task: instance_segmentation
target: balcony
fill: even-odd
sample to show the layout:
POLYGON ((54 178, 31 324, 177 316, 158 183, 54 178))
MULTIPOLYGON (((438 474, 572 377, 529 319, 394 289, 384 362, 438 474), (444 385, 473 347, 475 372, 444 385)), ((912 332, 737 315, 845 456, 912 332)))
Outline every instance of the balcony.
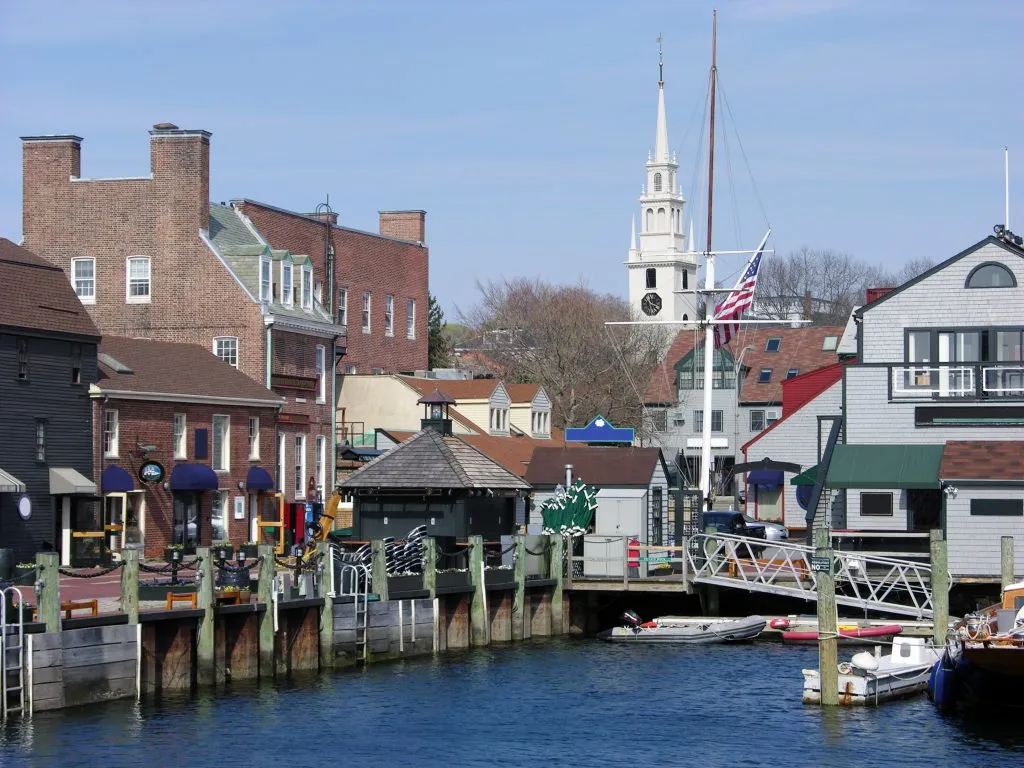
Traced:
POLYGON ((950 400, 970 401, 974 400, 1003 401, 1024 399, 1024 366, 1019 362, 1003 363, 957 364, 932 366, 924 365, 902 365, 889 367, 889 396, 891 401, 950 400))

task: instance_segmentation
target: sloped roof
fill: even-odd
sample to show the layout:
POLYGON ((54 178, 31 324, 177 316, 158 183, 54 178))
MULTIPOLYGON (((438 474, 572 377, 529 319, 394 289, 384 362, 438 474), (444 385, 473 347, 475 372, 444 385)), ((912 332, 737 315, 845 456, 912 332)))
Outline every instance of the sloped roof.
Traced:
POLYGON ((784 413, 782 417, 774 422, 741 446, 741 450, 745 452, 769 433, 785 424, 804 407, 842 380, 843 366, 840 362, 823 368, 791 379, 783 385, 784 393, 784 413), (796 382, 796 387, 806 384, 798 398, 794 399, 792 403, 787 399, 789 390, 794 386, 791 382, 796 382))
POLYGON ((63 270, 55 265, 7 239, 0 237, 0 326, 4 326, 98 338, 100 333, 81 303, 63 270))
POLYGON ((530 487, 520 478, 459 437, 443 435, 431 428, 417 433, 396 447, 349 475, 340 486, 344 489, 367 488, 386 488, 415 490, 429 488, 481 488, 526 490, 530 487))
POLYGON ((534 450, 525 478, 533 486, 556 485, 565 481, 565 464, 573 464, 573 476, 581 478, 584 482, 598 486, 649 486, 659 460, 664 468, 664 460, 660 448, 620 447, 539 447, 534 450))
MULTIPOLYGON (((824 339, 829 336, 841 337, 845 329, 839 326, 771 327, 743 328, 725 349, 736 358, 747 345, 751 347, 742 357, 743 367, 750 370, 741 383, 740 402, 759 403, 776 403, 782 400, 782 383, 789 369, 796 368, 801 374, 836 362, 836 350, 822 350, 824 339), (771 379, 766 383, 758 383, 759 373, 762 368, 772 368, 771 379), (778 352, 767 352, 766 347, 769 338, 780 338, 778 352)), ((691 351, 700 337, 692 331, 682 331, 672 343, 662 362, 651 375, 644 399, 646 404, 674 404, 677 400, 676 365, 691 351)))
POLYGON ((458 403, 468 400, 488 400, 501 383, 499 379, 471 379, 467 380, 451 379, 431 379, 407 376, 398 376, 399 379, 405 382, 423 395, 427 394, 436 389, 447 395, 458 403))
MULTIPOLYGON (((514 435, 507 437, 484 434, 458 435, 459 439, 473 446, 487 456, 518 476, 524 477, 535 450, 540 447, 560 447, 565 445, 560 430, 558 435, 553 434, 551 439, 537 439, 522 435, 514 435)), ((414 433, 400 431, 384 430, 393 440, 402 441, 409 439, 414 433)))
POLYGON ((510 384, 506 383, 505 387, 513 404, 531 403, 541 389, 540 384, 510 384))
POLYGON ((95 386, 104 391, 125 391, 203 397, 231 398, 264 401, 269 405, 284 404, 284 399, 217 357, 207 348, 197 345, 113 336, 104 336, 99 347, 99 377, 95 386), (125 366, 130 371, 118 371, 112 364, 113 360, 125 366))
POLYGON ((1024 484, 1024 441, 997 440, 975 441, 963 441, 952 440, 945 442, 940 469, 940 478, 944 480, 979 480, 1016 481, 1024 484))

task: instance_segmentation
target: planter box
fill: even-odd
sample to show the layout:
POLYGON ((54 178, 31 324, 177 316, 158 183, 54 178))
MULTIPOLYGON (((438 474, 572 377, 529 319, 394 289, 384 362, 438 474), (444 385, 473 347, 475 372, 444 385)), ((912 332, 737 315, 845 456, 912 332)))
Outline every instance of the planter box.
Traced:
POLYGON ((439 589, 448 588, 470 588, 469 572, 436 573, 435 587, 439 589))
POLYGON ((141 601, 166 601, 166 597, 168 593, 184 594, 196 592, 197 589, 195 583, 173 585, 168 583, 152 584, 148 584, 140 583, 138 598, 141 601))
POLYGON ((484 573, 485 587, 493 589, 514 589, 516 585, 514 571, 510 569, 497 569, 491 570, 485 569, 484 573))
POLYGON ((258 556, 258 545, 254 544, 251 545, 245 544, 239 546, 239 548, 244 554, 247 559, 256 559, 258 556))
POLYGON ((211 545, 210 549, 211 555, 215 561, 219 561, 221 556, 222 551, 226 561, 232 561, 234 558, 234 546, 231 544, 224 544, 215 546, 211 545))
POLYGON ((175 553, 177 553, 179 563, 183 561, 187 556, 191 556, 195 554, 195 548, 193 547, 178 548, 172 547, 165 547, 163 555, 165 562, 169 563, 173 561, 175 553))
POLYGON ((391 576, 387 577, 388 595, 397 594, 408 592, 419 591, 423 589, 423 579, 421 574, 403 576, 391 576))

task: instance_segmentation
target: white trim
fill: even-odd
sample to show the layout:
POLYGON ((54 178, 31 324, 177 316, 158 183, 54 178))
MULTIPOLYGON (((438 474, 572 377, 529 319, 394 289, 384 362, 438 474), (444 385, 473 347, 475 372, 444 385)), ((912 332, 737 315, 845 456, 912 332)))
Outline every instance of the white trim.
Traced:
POLYGON ((308 335, 318 336, 326 338, 333 338, 347 335, 340 329, 345 327, 330 323, 291 317, 292 316, 268 314, 264 316, 264 326, 272 325, 308 335))
POLYGON ((230 448, 231 422, 230 416, 226 414, 213 414, 211 417, 211 455, 210 459, 211 467, 216 473, 226 473, 230 472, 231 462, 230 448), (218 419, 223 419, 226 425, 224 431, 221 448, 221 455, 218 456, 215 447, 218 419), (220 459, 223 459, 222 466, 218 467, 217 464, 220 459))
POLYGON ((327 480, 327 464, 326 437, 323 435, 317 435, 315 439, 315 460, 319 465, 319 470, 316 474, 316 479, 318 486, 321 490, 321 494, 325 503, 328 497, 327 480))
POLYGON ((312 311, 313 307, 313 272, 311 264, 308 263, 303 265, 300 271, 300 287, 301 309, 308 311, 312 311), (309 283, 309 291, 306 290, 306 285, 307 275, 309 283))
POLYGON ((152 303, 153 284, 152 269, 152 260, 150 256, 138 254, 126 257, 125 264, 125 299, 127 304, 147 304, 152 303), (130 264, 134 261, 144 261, 147 267, 146 274, 146 286, 147 292, 145 296, 131 296, 131 286, 132 280, 130 264))
POLYGON ((370 334, 372 331, 372 291, 362 291, 361 321, 361 329, 364 334, 370 334))
POLYGON ((262 253, 259 258, 259 303, 271 303, 273 295, 273 261, 269 253, 262 253), (263 290, 263 269, 266 265, 268 272, 267 291, 265 296, 263 290))
POLYGON ((280 432, 277 437, 278 465, 278 469, 277 488, 278 492, 286 495, 286 484, 285 479, 287 475, 287 464, 286 460, 287 446, 287 437, 286 433, 280 432))
POLYGON ((394 336, 394 295, 385 295, 385 310, 384 314, 385 320, 385 336, 392 337, 394 336))
POLYGON ((237 336, 219 336, 213 338, 212 347, 213 354, 219 359, 227 363, 236 369, 239 367, 238 361, 239 357, 239 341, 237 336), (233 363, 221 355, 218 350, 218 342, 233 341, 234 341, 234 361, 233 363))
POLYGON ((317 369, 318 387, 316 395, 316 404, 323 404, 327 402, 327 363, 326 346, 318 344, 315 348, 315 354, 316 358, 315 363, 317 369))
POLYGON ((103 420, 101 426, 101 446, 104 458, 119 458, 119 414, 117 409, 108 409, 103 409, 103 420), (113 416, 113 427, 111 431, 111 448, 109 450, 106 445, 107 425, 109 416, 113 416))
POLYGON ((96 303, 97 291, 96 266, 96 261, 95 257, 73 257, 71 260, 71 265, 70 269, 72 286, 82 305, 93 305, 96 303), (91 296, 83 296, 78 293, 78 280, 75 269, 78 262, 92 262, 92 267, 93 275, 91 279, 93 292, 91 296))
POLYGON ((293 262, 287 259, 281 259, 280 264, 279 283, 280 289, 279 301, 282 306, 289 308, 294 308, 294 266, 293 262), (287 265, 289 277, 288 286, 286 292, 284 277, 286 264, 287 265))
MULTIPOLYGON (((151 174, 147 176, 127 177, 69 177, 69 181, 73 183, 88 182, 99 182, 132 181, 138 180, 145 181, 151 181, 155 177, 151 174)), ((44 143, 61 143, 59 142, 41 142, 44 143)))
MULTIPOLYGON (((296 452, 296 462, 292 469, 301 469, 299 476, 300 483, 294 489, 294 498, 297 500, 305 500, 307 495, 306 492, 306 479, 307 463, 306 450, 307 446, 306 441, 306 435, 301 433, 294 434, 294 444, 296 452)), ((292 479, 295 479, 294 474, 292 479)))
POLYGON ((198 404, 259 406, 276 408, 281 409, 285 403, 284 399, 267 400, 252 398, 209 396, 190 394, 168 393, 121 390, 106 390, 93 383, 90 387, 90 397, 95 398, 103 396, 124 400, 148 400, 160 402, 174 402, 198 404))
POLYGON ((416 340, 416 299, 413 297, 407 297, 407 307, 406 338, 410 340, 416 340), (410 308, 413 312, 409 312, 410 308))
POLYGON ((337 322, 337 325, 347 329, 348 323, 348 294, 349 292, 347 287, 338 288, 338 303, 337 310, 340 315, 344 311, 344 318, 345 322, 340 322, 340 316, 337 322), (344 297, 344 301, 342 301, 342 297, 344 297))
POLYGON ((248 416, 249 445, 249 460, 260 460, 260 418, 257 416, 248 416), (255 435, 253 428, 255 422, 255 435))
POLYGON ((187 425, 188 422, 186 413, 174 412, 172 418, 172 455, 175 460, 187 460, 188 454, 187 425), (181 418, 182 430, 180 443, 181 451, 179 451, 179 446, 175 439, 176 425, 179 417, 181 418))

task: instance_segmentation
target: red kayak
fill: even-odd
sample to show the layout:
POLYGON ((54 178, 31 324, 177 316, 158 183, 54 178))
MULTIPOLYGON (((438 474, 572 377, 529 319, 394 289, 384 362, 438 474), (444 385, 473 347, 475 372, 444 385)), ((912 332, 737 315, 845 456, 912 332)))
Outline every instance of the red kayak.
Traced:
MULTIPOLYGON (((889 638, 902 633, 902 626, 898 624, 859 627, 839 626, 839 644, 869 644, 874 640, 889 638)), ((793 644, 813 644, 818 642, 818 631, 814 629, 804 631, 786 630, 781 633, 783 642, 793 644)))

